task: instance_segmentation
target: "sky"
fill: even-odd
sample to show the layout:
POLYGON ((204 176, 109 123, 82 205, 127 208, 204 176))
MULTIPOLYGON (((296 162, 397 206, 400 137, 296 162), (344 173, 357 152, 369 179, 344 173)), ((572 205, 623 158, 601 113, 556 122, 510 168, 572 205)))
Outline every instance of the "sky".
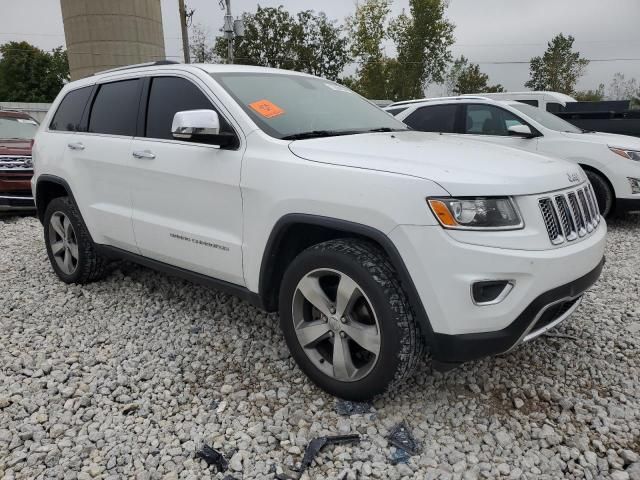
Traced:
MULTIPOLYGON (((640 79, 640 0, 449 0, 446 16, 456 25, 455 32, 456 42, 452 49, 453 56, 465 55, 472 62, 480 64, 480 69, 489 75, 491 83, 500 83, 510 91, 523 90, 529 75, 529 61, 533 56, 542 55, 549 40, 558 33, 570 34, 577 38, 573 48, 592 61, 578 84, 578 90, 595 89, 601 82, 608 86, 615 72, 622 72, 627 79, 633 77, 640 79)), ((0 43, 25 40, 47 50, 65 43, 59 0, 0 0, 0 43)), ((301 0, 232 0, 232 14, 238 15, 245 11, 254 12, 258 3, 263 7, 275 7, 282 5, 292 13, 307 9, 322 10, 331 18, 341 22, 355 10, 356 0, 326 0, 313 2, 301 0)), ((177 0, 161 0, 167 58, 180 60, 182 55, 177 0)), ((222 24, 224 12, 220 8, 217 0, 187 0, 188 7, 195 9, 194 22, 202 25, 213 39, 222 24)), ((409 0, 393 0, 392 15, 397 15, 408 8, 409 0)), ((436 95, 444 93, 442 87, 432 86, 428 92, 436 95)), ((393 55, 393 47, 388 45, 388 53, 393 55)))

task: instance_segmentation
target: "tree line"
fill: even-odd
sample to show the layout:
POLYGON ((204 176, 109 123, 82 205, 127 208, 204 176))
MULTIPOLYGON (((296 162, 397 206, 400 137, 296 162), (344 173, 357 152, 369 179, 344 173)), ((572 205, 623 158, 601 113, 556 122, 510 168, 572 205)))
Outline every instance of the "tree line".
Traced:
MULTIPOLYGON (((244 12, 245 36, 234 40, 234 63, 297 70, 341 82, 369 99, 403 100, 422 97, 430 84, 442 84, 449 95, 505 91, 503 85, 490 83, 488 75, 466 57, 452 58, 451 49, 455 41, 454 35, 455 25, 444 15, 448 0, 409 0, 409 10, 395 17, 390 16, 392 0, 362 0, 357 4, 355 12, 341 24, 327 17, 325 13, 306 10, 292 14, 282 6, 265 8, 258 6, 256 12, 244 12)), ((10 42, 0 46, 0 101, 50 102, 70 77, 66 51, 61 47, 47 53, 25 42, 10 42)), ((575 88, 589 63, 574 47, 574 37, 560 33, 549 42, 544 53, 530 60, 530 79, 524 85, 531 90, 549 90, 568 94, 582 100, 601 100, 606 96, 603 83, 594 90, 579 92, 575 88)), ((222 37, 213 38, 201 25, 194 24, 190 32, 190 54, 193 62, 224 62, 227 54, 227 40, 222 37)), ((625 79, 623 74, 617 73, 611 83, 608 98, 631 98, 640 95, 640 88, 635 79, 625 79)))

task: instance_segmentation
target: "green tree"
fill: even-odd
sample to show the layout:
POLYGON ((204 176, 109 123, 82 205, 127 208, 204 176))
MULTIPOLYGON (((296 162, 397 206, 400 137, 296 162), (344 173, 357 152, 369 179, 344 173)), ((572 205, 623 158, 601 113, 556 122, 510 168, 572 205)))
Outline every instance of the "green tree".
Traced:
POLYGON ((598 88, 594 90, 577 91, 574 95, 574 98, 579 101, 589 101, 593 102, 598 101, 603 101, 605 94, 605 88, 604 84, 599 84, 598 88))
POLYGON ((355 78, 351 80, 353 87, 360 93, 369 98, 400 100, 401 99, 421 97, 429 83, 442 81, 450 55, 449 47, 453 44, 453 25, 444 18, 444 9, 446 4, 445 0, 410 0, 410 11, 388 21, 391 0, 366 0, 357 7, 354 15, 348 19, 349 35, 352 41, 351 52, 359 66, 355 78), (395 43, 398 57, 392 58, 385 55, 382 45, 388 38, 395 43))
POLYGON ((444 17, 446 1, 442 0, 409 0, 410 10, 409 15, 403 13, 390 24, 389 35, 396 44, 398 65, 391 83, 393 88, 391 95, 393 99, 416 98, 424 96, 424 90, 430 83, 443 81, 447 66, 451 59, 450 47, 454 42, 454 25, 444 17))
POLYGON ((347 47, 348 41, 342 34, 342 27, 337 25, 335 21, 329 20, 324 12, 317 13, 311 10, 307 10, 298 13, 294 29, 294 56, 295 60, 294 69, 336 81, 346 65, 350 60, 347 47))
POLYGON ((446 80, 447 88, 449 94, 459 95, 471 93, 486 93, 505 92, 504 88, 500 84, 492 85, 488 84, 489 78, 487 74, 481 72, 478 64, 470 63, 466 57, 462 56, 455 60, 450 70, 446 80))
POLYGON ((531 59, 530 66, 530 80, 525 83, 525 87, 538 91, 545 90, 559 92, 572 95, 578 80, 583 74, 589 61, 581 57, 580 53, 573 51, 574 36, 565 36, 561 33, 552 39, 542 57, 538 56, 531 59))
POLYGON ((64 84, 69 78, 69 69, 66 52, 61 46, 50 52, 46 52, 26 42, 8 42, 0 46, 0 101, 33 102, 52 102, 55 98, 64 84))
MULTIPOLYGON (((281 6, 277 8, 266 8, 258 7, 256 13, 244 13, 245 33, 244 38, 236 38, 234 48, 234 59, 236 63, 297 70, 335 80, 348 62, 347 40, 342 36, 342 27, 329 19, 324 13, 316 13, 311 10, 299 12, 295 18, 281 6)), ((227 58, 227 39, 218 36, 214 50, 216 57, 227 58)))
POLYGON ((387 18, 390 12, 390 0, 366 0, 358 5, 353 16, 347 19, 347 26, 351 43, 351 55, 357 61, 358 66, 355 77, 345 83, 367 98, 378 99, 388 98, 387 94, 388 68, 389 59, 385 56, 381 43, 388 38, 387 29, 387 18))

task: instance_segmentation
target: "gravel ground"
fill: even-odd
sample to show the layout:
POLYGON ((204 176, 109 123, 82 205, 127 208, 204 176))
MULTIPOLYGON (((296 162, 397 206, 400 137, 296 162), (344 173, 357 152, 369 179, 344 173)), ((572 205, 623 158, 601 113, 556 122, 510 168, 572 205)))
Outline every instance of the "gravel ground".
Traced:
POLYGON ((639 216, 611 222, 605 273, 570 320, 554 331, 555 337, 545 336, 506 355, 470 364, 443 375, 432 371, 427 361, 403 388, 375 401, 370 413, 342 417, 335 412, 335 400, 312 386, 289 358, 275 315, 267 315, 240 300, 129 264, 116 264, 106 280, 82 287, 65 285, 54 276, 45 253, 40 224, 32 218, 0 218, 0 478, 138 478, 273 478, 283 467, 300 461, 308 440, 321 435, 355 432, 365 434, 360 444, 325 447, 303 478, 367 479, 574 478, 640 479, 640 277, 639 216), (404 419, 423 446, 406 464, 390 465, 395 449, 385 440, 393 425, 404 419), (224 452, 230 461, 227 473, 218 473, 193 454, 203 442, 224 452))

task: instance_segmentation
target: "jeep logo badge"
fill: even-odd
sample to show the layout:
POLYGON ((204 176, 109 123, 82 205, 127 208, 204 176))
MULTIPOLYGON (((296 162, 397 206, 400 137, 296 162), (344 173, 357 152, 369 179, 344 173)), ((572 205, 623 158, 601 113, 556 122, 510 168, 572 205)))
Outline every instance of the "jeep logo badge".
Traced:
POLYGON ((567 173, 568 180, 573 183, 580 181, 580 177, 578 173, 567 173))

